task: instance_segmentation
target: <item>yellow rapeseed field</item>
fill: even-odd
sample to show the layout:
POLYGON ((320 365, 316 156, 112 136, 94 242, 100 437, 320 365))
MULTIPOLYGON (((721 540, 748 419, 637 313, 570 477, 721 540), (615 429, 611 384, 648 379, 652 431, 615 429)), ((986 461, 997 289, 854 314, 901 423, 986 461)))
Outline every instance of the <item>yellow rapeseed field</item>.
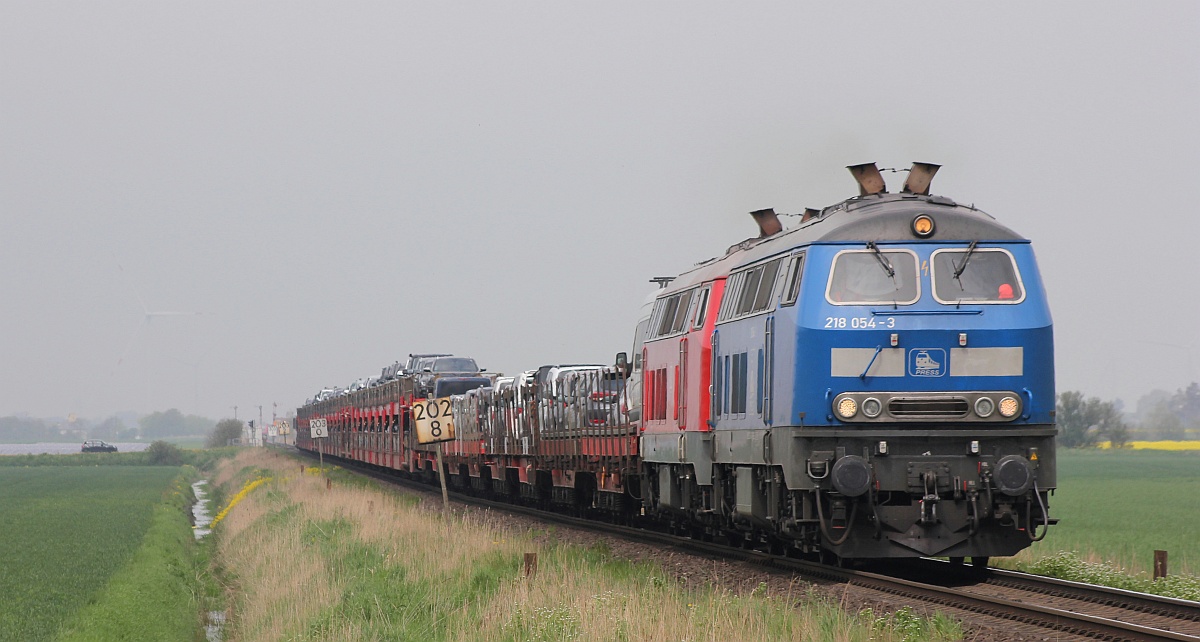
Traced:
MULTIPOLYGON (((1129 449, 1144 450, 1185 451, 1200 450, 1200 440, 1171 441, 1167 440, 1159 441, 1130 441, 1123 447, 1129 449)), ((1110 441, 1099 442, 1098 447, 1102 449, 1107 449, 1111 448, 1110 441)))

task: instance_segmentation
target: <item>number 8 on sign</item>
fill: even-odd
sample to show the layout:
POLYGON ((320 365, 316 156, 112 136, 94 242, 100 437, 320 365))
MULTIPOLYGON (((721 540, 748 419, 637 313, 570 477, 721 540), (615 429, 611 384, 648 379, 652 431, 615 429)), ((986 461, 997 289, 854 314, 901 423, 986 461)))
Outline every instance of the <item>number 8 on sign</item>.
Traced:
POLYGON ((450 400, 444 398, 427 400, 414 405, 411 412, 416 426, 418 442, 422 444, 453 440, 455 437, 450 400))

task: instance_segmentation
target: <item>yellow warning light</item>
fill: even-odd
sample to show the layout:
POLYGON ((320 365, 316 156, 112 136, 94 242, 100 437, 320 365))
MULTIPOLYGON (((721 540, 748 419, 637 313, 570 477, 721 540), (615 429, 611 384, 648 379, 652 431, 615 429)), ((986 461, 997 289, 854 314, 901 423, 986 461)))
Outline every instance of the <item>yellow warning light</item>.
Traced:
POLYGON ((1035 462, 1038 461, 1038 455, 1036 451, 1036 450, 1032 452, 1030 456, 1030 460, 1035 462))
POLYGON ((920 238, 929 238, 934 232, 935 228, 935 224, 931 216, 924 214, 920 214, 913 219, 912 224, 912 230, 915 235, 920 238))

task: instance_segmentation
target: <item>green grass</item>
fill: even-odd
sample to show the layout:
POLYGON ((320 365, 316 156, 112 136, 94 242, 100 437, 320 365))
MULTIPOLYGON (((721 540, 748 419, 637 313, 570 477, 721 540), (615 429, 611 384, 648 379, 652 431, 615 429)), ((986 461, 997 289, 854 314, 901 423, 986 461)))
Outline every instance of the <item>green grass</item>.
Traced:
MULTIPOLYGON (((0 468, 45 467, 147 466, 151 464, 148 452, 86 453, 46 454, 0 455, 0 468)), ((180 450, 182 463, 194 466, 203 470, 209 469, 220 459, 231 457, 237 453, 238 447, 224 447, 220 448, 199 450, 180 450)))
POLYGON ((1147 573, 1130 574, 1123 568, 1104 562, 1092 562, 1082 559, 1076 552, 1060 552, 1025 565, 1022 569, 1037 574, 1073 581, 1112 587, 1195 601, 1200 601, 1200 577, 1188 574, 1172 574, 1157 580, 1147 573))
POLYGON ((0 468, 0 530, 4 538, 0 556, 0 640, 28 641, 53 639, 63 622, 100 592, 111 577, 131 559, 154 519, 154 508, 180 469, 176 467, 92 467, 0 468))
POLYGON ((198 559, 196 543, 187 514, 194 499, 189 483, 196 478, 194 469, 185 469, 185 474, 177 477, 165 500, 154 506, 150 526, 140 546, 127 565, 120 569, 98 595, 68 621, 59 640, 66 642, 106 641, 110 640, 143 641, 203 639, 199 617, 200 607, 196 594, 205 559, 198 559))
POLYGON ((1194 535, 1200 531, 1200 452, 1071 450, 1063 449, 1058 451, 1059 487, 1050 504, 1051 515, 1062 520, 1035 549, 1055 551, 1077 551, 1083 555, 1135 570, 1151 570, 1155 549, 1168 551, 1171 571, 1191 573, 1200 572, 1200 539, 1194 535))
POLYGON ((1061 520, 1044 539, 1014 558, 994 560, 998 566, 1078 581, 1195 600, 1200 598, 1200 542, 1193 534, 1200 531, 1200 453, 1147 450, 1098 450, 1062 449, 1058 451, 1058 490, 1050 502, 1050 513, 1061 520), (1169 555, 1169 578, 1164 581, 1152 580, 1154 550, 1166 550, 1169 555))

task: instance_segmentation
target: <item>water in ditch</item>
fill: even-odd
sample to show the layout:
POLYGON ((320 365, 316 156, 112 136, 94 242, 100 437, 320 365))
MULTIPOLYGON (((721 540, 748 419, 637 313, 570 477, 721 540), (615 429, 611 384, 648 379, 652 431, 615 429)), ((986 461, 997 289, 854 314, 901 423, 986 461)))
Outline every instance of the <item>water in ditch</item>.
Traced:
MULTIPOLYGON (((201 480, 191 484, 196 500, 192 508, 193 522, 193 532, 196 540, 201 540, 211 532, 211 526, 213 518, 209 509, 210 501, 204 487, 208 484, 208 480, 201 480)), ((226 616, 223 611, 210 611, 206 614, 205 633, 207 642, 222 642, 222 628, 225 622, 226 616)))

